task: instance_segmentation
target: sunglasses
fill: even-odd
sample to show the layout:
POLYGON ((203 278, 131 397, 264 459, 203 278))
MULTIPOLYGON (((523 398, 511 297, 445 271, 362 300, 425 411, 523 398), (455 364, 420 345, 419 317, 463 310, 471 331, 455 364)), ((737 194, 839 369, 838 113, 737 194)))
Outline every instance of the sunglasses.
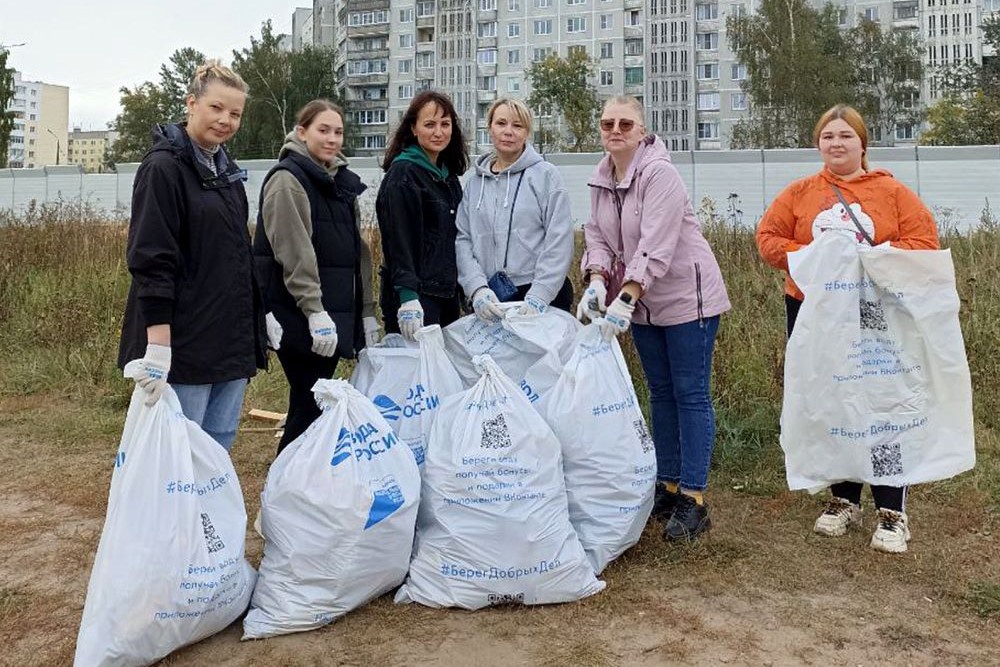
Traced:
POLYGON ((634 120, 629 119, 600 119, 600 127, 602 131, 609 132, 614 131, 617 120, 617 126, 622 133, 626 133, 632 130, 636 123, 634 120))

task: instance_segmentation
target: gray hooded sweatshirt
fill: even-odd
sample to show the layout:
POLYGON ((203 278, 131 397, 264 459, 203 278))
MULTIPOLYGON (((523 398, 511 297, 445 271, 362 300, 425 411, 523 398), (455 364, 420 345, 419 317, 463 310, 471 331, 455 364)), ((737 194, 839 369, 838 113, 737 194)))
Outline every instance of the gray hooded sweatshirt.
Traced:
POLYGON ((528 294, 538 298, 547 304, 553 300, 563 285, 573 257, 573 234, 570 202, 566 188, 557 167, 543 160, 530 144, 526 144, 524 151, 515 163, 498 175, 490 172, 490 165, 496 157, 491 154, 482 156, 477 160, 475 173, 467 178, 457 217, 456 255, 459 281, 467 297, 471 299, 477 290, 487 285, 488 278, 504 269, 516 286, 531 284, 528 294))
MULTIPOLYGON (((264 188, 263 197, 262 220, 276 259, 284 268, 285 285, 304 315, 323 311, 318 267, 312 243, 312 225, 310 205, 305 189, 291 172, 281 169, 269 179, 264 188)), ((361 251, 361 270, 363 293, 363 317, 375 316, 372 286, 372 263, 370 250, 362 234, 361 251)), ((282 159, 290 153, 297 153, 319 164, 293 130, 286 137, 277 159, 282 159)), ((348 162, 339 153, 330 164, 320 164, 333 178, 340 167, 347 166, 348 162)), ((355 201, 355 215, 360 224, 361 217, 355 201)))

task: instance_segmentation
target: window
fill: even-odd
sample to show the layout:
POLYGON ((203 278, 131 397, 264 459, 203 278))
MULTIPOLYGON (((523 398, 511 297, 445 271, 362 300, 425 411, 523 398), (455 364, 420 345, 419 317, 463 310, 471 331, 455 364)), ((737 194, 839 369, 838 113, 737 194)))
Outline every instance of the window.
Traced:
POLYGON ((416 13, 417 17, 432 16, 435 12, 435 4, 434 0, 418 0, 416 7, 416 13))
POLYGON ((600 59, 608 59, 613 58, 613 43, 609 42, 605 42, 600 44, 600 59))
POLYGON ((570 6, 578 6, 586 4, 586 0, 566 0, 566 4, 570 6))
POLYGON ((613 72, 606 70, 600 70, 600 86, 612 86, 614 82, 613 81, 613 72))
POLYGON ((626 26, 640 26, 641 22, 640 11, 638 10, 631 10, 626 16, 626 26))
POLYGON ((373 109, 371 110, 363 110, 355 112, 355 120, 358 125, 365 125, 384 124, 386 121, 386 109, 373 109))
POLYGON ((411 7, 407 8, 401 9, 399 11, 399 23, 409 23, 413 22, 414 18, 414 9, 411 7))
POLYGON ((719 79, 719 70, 718 63, 699 63, 696 67, 696 72, 698 80, 704 80, 719 79))
POLYGON ((747 78, 747 74, 746 65, 741 63, 733 63, 731 66, 731 80, 736 81, 744 80, 747 78))
POLYGON ((699 92, 697 96, 697 109, 700 111, 717 111, 720 107, 720 94, 717 92, 711 92, 703 93, 699 92))
POLYGON ((478 144, 483 145, 489 145, 491 141, 488 129, 477 129, 477 135, 476 140, 478 144))
POLYGON ((417 53, 416 67, 421 68, 430 68, 434 67, 434 52, 425 52, 423 53, 417 53))
POLYGON ((711 32, 709 33, 700 33, 696 35, 696 48, 699 50, 718 50, 718 32, 711 32))
POLYGON ((521 49, 509 49, 507 52, 507 64, 512 65, 520 63, 521 57, 521 49))
POLYGON ((600 30, 611 30, 613 27, 613 15, 609 14, 602 14, 600 17, 600 30))
POLYGON ((479 0, 479 7, 480 11, 495 11, 497 8, 497 0, 479 0))
POLYGON ((625 85, 642 85, 644 80, 643 67, 628 67, 624 69, 625 79, 625 85))
POLYGON ((848 22, 848 13, 847 9, 843 8, 838 8, 837 13, 838 25, 842 26, 846 26, 848 22))
POLYGON ((349 26, 360 26, 382 24, 389 22, 389 12, 386 10, 376 10, 378 11, 354 12, 349 15, 349 26))
POLYGON ((384 59, 365 59, 359 60, 348 61, 348 76, 354 76, 387 73, 387 61, 384 59))
POLYGON ((630 39, 625 41, 625 55, 630 56, 639 56, 643 55, 643 40, 639 39, 630 39))
POLYGON ((914 125, 902 125, 896 127, 895 134, 897 140, 910 140, 914 139, 914 125))
POLYGON ((372 150, 384 149, 386 145, 386 135, 367 135, 362 137, 362 144, 361 148, 372 150))
POLYGON ((731 108, 735 111, 742 111, 748 109, 748 102, 747 93, 733 93, 731 97, 731 108))
POLYGON ((409 99, 413 97, 414 93, 414 89, 413 84, 404 84, 398 86, 398 97, 401 99, 409 99))
POLYGON ((413 60, 411 59, 405 59, 398 61, 398 73, 408 73, 412 72, 413 60))
POLYGON ((719 128, 718 123, 712 122, 699 122, 697 125, 697 133, 698 139, 718 139, 718 130, 719 128))
POLYGON ((877 22, 879 19, 879 13, 877 5, 876 7, 869 7, 865 9, 864 14, 866 20, 868 21, 877 22))
POLYGON ((512 77, 508 79, 507 88, 508 92, 512 93, 516 93, 520 92, 521 86, 521 78, 512 77))
POLYGON ((567 49, 567 53, 570 57, 575 54, 580 54, 585 58, 588 56, 586 46, 582 45, 570 45, 567 49))
POLYGON ((533 62, 539 62, 543 60, 549 56, 553 52, 552 48, 546 47, 540 48, 533 48, 533 62))
POLYGON ((545 8, 551 8, 551 0, 535 0, 535 7, 544 9, 545 8))
POLYGON ((482 65, 495 65, 497 62, 497 49, 493 48, 488 48, 486 49, 481 49, 477 51, 477 62, 482 65))
POLYGON ((508 38, 517 38, 520 34, 520 23, 508 23, 508 38))
POLYGON ((400 34, 399 37, 399 44, 400 48, 412 48, 414 45, 414 36, 411 34, 400 34))
POLYGON ((730 15, 736 17, 744 17, 748 16, 746 4, 742 3, 739 3, 730 5, 730 15))
POLYGON ((584 17, 571 17, 567 19, 567 27, 566 29, 567 33, 575 33, 584 32, 586 28, 586 21, 584 17))
POLYGON ((491 75, 492 76, 487 76, 479 77, 477 83, 478 90, 487 91, 496 91, 496 77, 491 75))
POLYGON ((508 0, 508 7, 509 11, 520 11, 520 0, 508 0))
POLYGON ((696 4, 696 20, 712 20, 718 18, 718 4, 714 3, 706 4, 700 4, 696 4))
POLYGON ((552 34, 552 19, 547 19, 545 20, 534 20, 534 35, 547 35, 552 34))
POLYGON ((493 22, 479 22, 477 28, 477 34, 479 38, 492 37, 496 37, 497 33, 497 24, 494 20, 493 22))

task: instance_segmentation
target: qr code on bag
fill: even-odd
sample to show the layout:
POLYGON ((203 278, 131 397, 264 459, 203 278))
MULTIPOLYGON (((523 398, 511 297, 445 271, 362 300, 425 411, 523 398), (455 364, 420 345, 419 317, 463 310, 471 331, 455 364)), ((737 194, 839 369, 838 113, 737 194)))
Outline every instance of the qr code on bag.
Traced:
POLYGON ((633 422, 633 425, 642 447, 643 453, 647 453, 653 449, 653 442, 644 419, 638 419, 633 422))
POLYGON ((860 328, 863 329, 885 332, 888 328, 885 319, 884 310, 881 301, 870 301, 861 299, 860 304, 860 328))
POLYGON ((482 448, 491 449, 501 449, 510 447, 511 443, 509 431, 502 412, 495 417, 484 421, 482 425, 481 440, 481 444, 482 448))
POLYGON ((214 553, 225 549, 225 544, 216 533, 214 526, 207 513, 201 513, 201 520, 204 534, 209 553, 214 553))
POLYGON ((903 472, 901 449, 899 441, 879 444, 871 448, 871 457, 873 473, 874 477, 884 477, 902 474, 903 472))

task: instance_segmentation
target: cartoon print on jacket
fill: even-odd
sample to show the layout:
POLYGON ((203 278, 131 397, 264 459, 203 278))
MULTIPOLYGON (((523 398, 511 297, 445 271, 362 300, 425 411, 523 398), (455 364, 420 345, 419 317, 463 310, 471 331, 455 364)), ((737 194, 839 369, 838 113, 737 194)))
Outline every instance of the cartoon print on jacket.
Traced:
MULTIPOLYGON (((864 243, 864 237, 859 231, 847 210, 840 202, 836 202, 828 209, 821 211, 813 221, 812 230, 813 238, 818 238, 821 233, 828 231, 835 231, 847 233, 853 236, 858 243, 864 243)), ((875 234, 873 221, 862 209, 859 203, 851 203, 850 207, 858 221, 870 236, 874 238, 875 234)))

